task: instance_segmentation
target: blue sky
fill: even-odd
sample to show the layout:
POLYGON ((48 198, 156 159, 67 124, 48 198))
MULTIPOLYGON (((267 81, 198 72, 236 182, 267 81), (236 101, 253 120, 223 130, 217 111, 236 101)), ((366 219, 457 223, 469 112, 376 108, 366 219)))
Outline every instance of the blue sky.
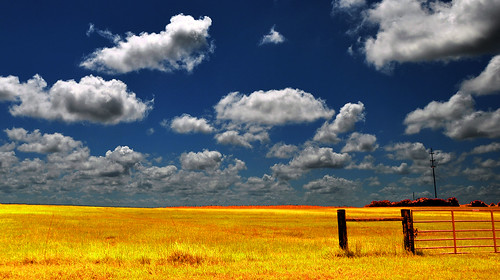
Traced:
POLYGON ((0 179, 0 203, 24 203, 135 206, 299 204, 363 206, 374 200, 398 200, 416 197, 434 197, 429 151, 435 151, 438 198, 457 197, 462 204, 478 198, 488 203, 500 201, 500 18, 500 2, 496 0, 466 1, 381 0, 287 1, 81 1, 8 1, 0 12, 0 179))

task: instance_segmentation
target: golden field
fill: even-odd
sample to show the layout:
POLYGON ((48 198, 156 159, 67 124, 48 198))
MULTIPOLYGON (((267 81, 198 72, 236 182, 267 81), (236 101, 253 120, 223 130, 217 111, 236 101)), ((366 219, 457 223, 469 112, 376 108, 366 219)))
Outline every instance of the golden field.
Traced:
MULTIPOLYGON (((462 279, 496 279, 500 273, 500 255, 489 253, 458 255, 443 255, 428 251, 415 255, 407 254, 403 248, 401 222, 348 222, 348 232, 350 252, 346 253, 339 249, 338 240, 336 208, 316 207, 287 207, 181 208, 122 208, 61 206, 0 205, 0 279, 462 279)), ((349 217, 400 217, 400 208, 347 208, 346 212, 349 217)))

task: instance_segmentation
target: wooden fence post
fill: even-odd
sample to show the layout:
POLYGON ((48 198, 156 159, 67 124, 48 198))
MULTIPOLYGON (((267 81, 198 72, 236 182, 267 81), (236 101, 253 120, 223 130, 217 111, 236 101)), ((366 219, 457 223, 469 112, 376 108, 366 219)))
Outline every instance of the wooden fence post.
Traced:
POLYGON ((348 250, 347 228, 346 225, 346 217, 345 210, 343 209, 338 209, 337 212, 338 225, 339 243, 340 248, 344 250, 348 250))
POLYGON ((405 250, 411 252, 415 254, 414 236, 413 219, 412 215, 411 210, 407 209, 401 209, 401 215, 403 219, 402 223, 403 227, 404 241, 404 246, 405 250))

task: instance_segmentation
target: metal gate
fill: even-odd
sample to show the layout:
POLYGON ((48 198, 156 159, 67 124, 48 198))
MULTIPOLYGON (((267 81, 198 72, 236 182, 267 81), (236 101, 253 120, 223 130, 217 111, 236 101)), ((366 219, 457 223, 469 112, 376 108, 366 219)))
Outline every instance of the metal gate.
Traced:
POLYGON ((417 209, 413 209, 413 224, 422 228, 416 228, 414 232, 415 250, 434 250, 449 254, 458 254, 483 252, 500 253, 499 237, 500 225, 500 209, 428 209, 424 210, 417 209), (439 219, 434 218, 439 215, 439 219), (491 249, 487 251, 481 249, 491 249), (430 218, 424 216, 433 216, 430 218))

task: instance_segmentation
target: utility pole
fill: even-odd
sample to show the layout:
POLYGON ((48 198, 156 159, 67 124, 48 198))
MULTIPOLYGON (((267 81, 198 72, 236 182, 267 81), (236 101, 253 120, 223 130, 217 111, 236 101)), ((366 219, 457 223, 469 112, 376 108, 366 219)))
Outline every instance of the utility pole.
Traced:
POLYGON ((436 179, 435 176, 435 172, 434 170, 436 166, 435 165, 435 161, 433 157, 434 153, 432 148, 430 149, 431 161, 430 159, 431 164, 433 179, 434 184, 435 198, 437 198, 436 179))

